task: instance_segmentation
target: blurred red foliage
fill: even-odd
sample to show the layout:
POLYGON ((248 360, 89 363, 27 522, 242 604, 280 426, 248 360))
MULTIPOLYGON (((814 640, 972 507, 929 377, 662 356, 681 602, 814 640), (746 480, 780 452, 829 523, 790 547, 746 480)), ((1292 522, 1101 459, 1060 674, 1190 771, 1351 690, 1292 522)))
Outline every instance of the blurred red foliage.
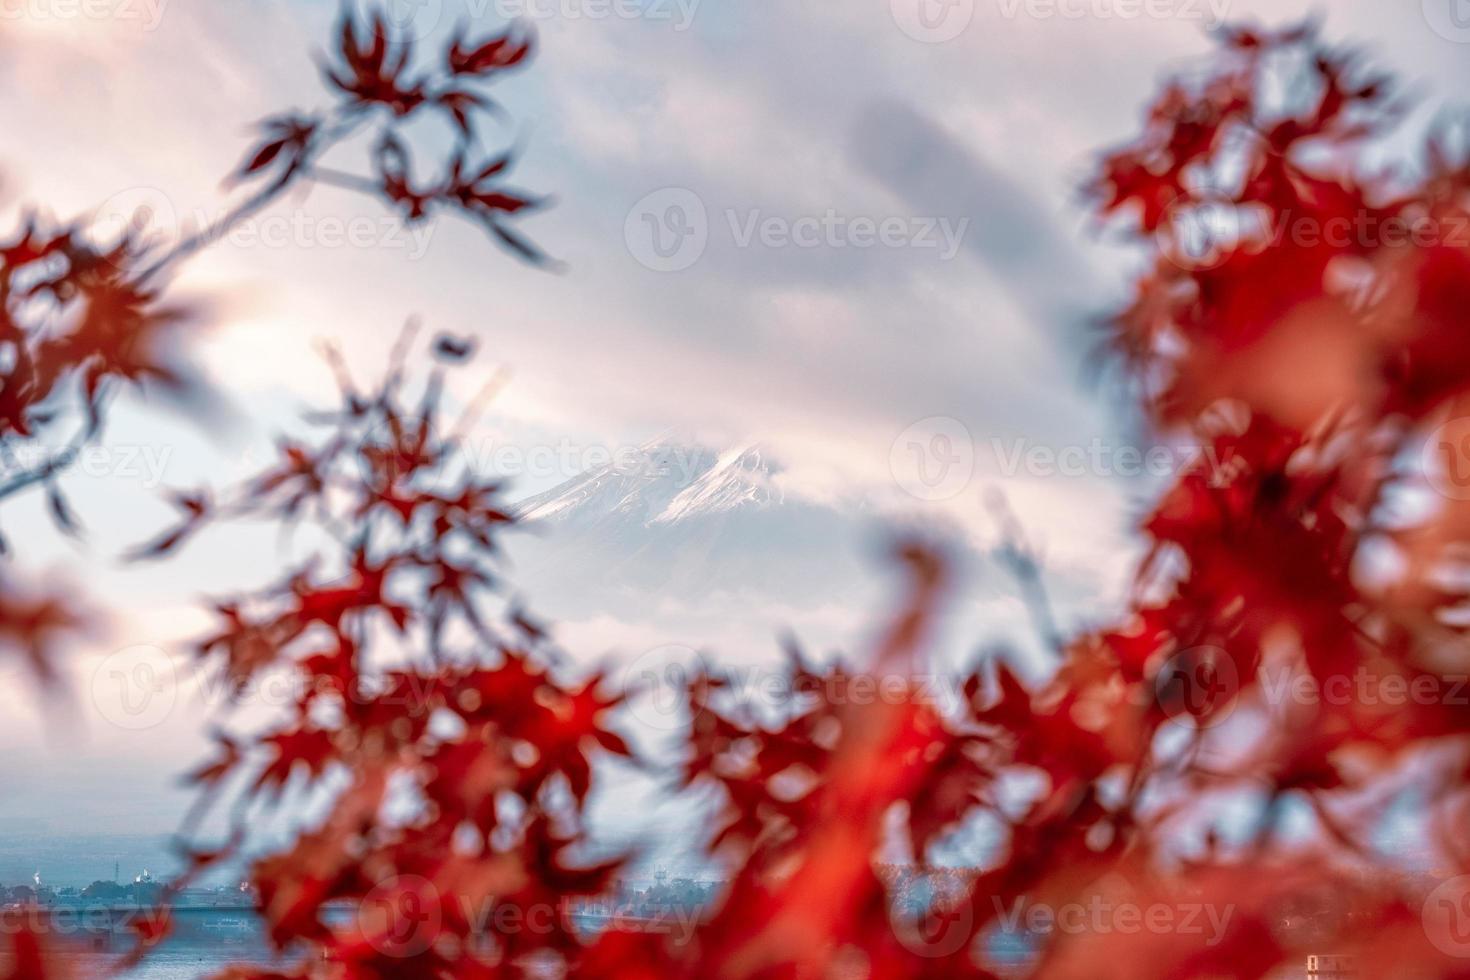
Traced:
MULTIPOLYGON (((466 425, 441 419, 445 373, 470 357, 469 344, 444 337, 421 385, 410 383, 405 344, 381 385, 362 391, 341 371, 341 404, 318 440, 282 443, 279 461, 234 490, 179 496, 180 522, 141 551, 162 557, 220 519, 248 517, 315 526, 328 546, 264 591, 223 601, 198 657, 240 685, 264 671, 290 671, 301 696, 277 727, 220 735, 220 755, 193 774, 203 800, 185 833, 199 831, 206 808, 229 799, 230 845, 196 852, 200 868, 233 853, 252 822, 309 797, 324 814, 288 850, 255 861, 251 878, 272 939, 295 966, 230 970, 228 977, 988 977, 1266 977, 1325 953, 1350 957, 1361 976, 1469 976, 1461 945, 1465 892, 1428 902, 1378 845, 1388 792, 1407 777, 1442 873, 1465 874, 1466 709, 1452 698, 1281 697, 1274 677, 1328 691, 1342 678, 1447 693, 1466 664, 1462 543, 1470 530, 1470 493, 1455 493, 1465 441, 1453 430, 1467 402, 1470 169, 1436 143, 1418 173, 1361 174, 1364 150, 1396 117, 1390 82, 1301 29, 1228 32, 1209 77, 1166 87, 1136 140, 1104 157, 1093 188, 1099 211, 1126 226, 1150 259, 1131 304, 1108 325, 1152 427, 1205 448, 1140 525, 1150 545, 1131 609, 1118 625, 1063 643, 1048 679, 1029 687, 998 659, 959 679, 959 703, 942 707, 920 691, 928 632, 945 597, 945 562, 919 546, 900 552, 911 589, 872 657, 872 670, 915 680, 868 704, 824 695, 845 685, 842 667, 815 668, 793 653, 792 684, 809 694, 776 719, 745 712, 716 670, 690 679, 678 785, 720 800, 708 850, 730 881, 688 936, 616 926, 582 936, 566 902, 608 893, 626 861, 593 856, 585 809, 600 759, 648 765, 614 730, 627 692, 569 673, 545 632, 501 599, 497 537, 514 520, 494 481, 460 469, 454 442, 466 425), (964 870, 926 867, 943 838, 977 824, 994 839, 964 870), (516 908, 522 928, 486 929, 482 909, 516 908), (1024 910, 1046 910, 1052 926, 1017 925, 1024 910), (895 848, 910 855, 913 872, 884 863, 895 848), (1025 956, 1007 957, 1004 939, 1020 935, 1025 956)), ((285 183, 314 166, 318 136, 375 105, 393 119, 437 107, 467 134, 461 78, 520 64, 529 46, 509 36, 449 52, 450 80, 410 75, 408 54, 378 21, 366 32, 348 22, 329 78, 348 101, 338 123, 278 119, 243 171, 285 183)), ((438 205, 465 209, 530 258, 496 223, 529 202, 482 186, 500 165, 470 166, 457 153, 443 182, 415 189, 397 135, 379 141, 377 190, 416 220, 438 205)), ((145 356, 111 356, 104 328, 79 329, 63 349, 26 351, 26 384, 45 388, 74 356, 92 394, 103 379, 161 374, 145 356)), ((39 424, 20 395, 6 416, 17 433, 39 424)), ((124 321, 144 338, 171 319, 130 314, 124 321)), ((47 976, 24 952, 14 976, 47 976)))

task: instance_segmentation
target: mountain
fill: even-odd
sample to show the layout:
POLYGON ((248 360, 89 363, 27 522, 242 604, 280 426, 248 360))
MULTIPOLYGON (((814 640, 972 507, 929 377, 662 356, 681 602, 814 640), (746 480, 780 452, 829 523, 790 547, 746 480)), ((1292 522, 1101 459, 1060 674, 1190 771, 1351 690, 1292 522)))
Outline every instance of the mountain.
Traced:
POLYGON ((915 532, 942 541, 964 590, 949 603, 935 637, 936 662, 958 662, 972 655, 977 638, 994 643, 1033 632, 1008 577, 975 575, 984 559, 957 528, 926 512, 918 517, 881 514, 861 501, 821 502, 784 487, 782 463, 759 445, 719 450, 663 439, 514 505, 522 524, 504 539, 510 560, 509 579, 534 613, 550 621, 568 651, 631 664, 668 646, 689 647, 730 662, 771 664, 780 661, 780 637, 791 633, 816 657, 840 650, 860 657, 901 601, 904 584, 887 550, 898 537, 915 532))
POLYGON ((652 443, 604 466, 578 476, 549 491, 521 502, 516 508, 524 521, 561 527, 605 523, 609 521, 644 525, 667 524, 745 507, 759 508, 781 503, 781 495, 772 482, 777 470, 756 446, 720 452, 669 443, 652 443))
POLYGON ((660 605, 705 609, 737 603, 756 609, 840 604, 858 598, 871 587, 875 569, 864 546, 877 538, 872 522, 864 513, 811 502, 781 491, 781 465, 759 446, 736 447, 722 451, 663 439, 516 504, 524 529, 510 544, 516 584, 535 598, 536 606, 560 617, 630 616, 660 605))

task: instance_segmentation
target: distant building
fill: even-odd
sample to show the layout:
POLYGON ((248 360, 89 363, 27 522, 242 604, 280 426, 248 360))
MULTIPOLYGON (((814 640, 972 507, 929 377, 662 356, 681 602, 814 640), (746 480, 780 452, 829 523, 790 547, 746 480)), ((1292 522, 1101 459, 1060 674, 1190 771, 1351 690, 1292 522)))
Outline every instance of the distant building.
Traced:
POLYGON ((1306 965, 1306 972, 1309 980, 1346 980, 1358 977, 1355 957, 1350 955, 1324 954, 1322 955, 1308 955, 1306 965))

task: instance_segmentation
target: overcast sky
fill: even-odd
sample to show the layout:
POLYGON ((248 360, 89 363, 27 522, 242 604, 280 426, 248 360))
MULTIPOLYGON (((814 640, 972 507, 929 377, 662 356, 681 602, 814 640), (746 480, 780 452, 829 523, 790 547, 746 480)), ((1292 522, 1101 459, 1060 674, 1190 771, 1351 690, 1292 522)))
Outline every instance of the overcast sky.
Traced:
MULTIPOLYGON (((271 432, 330 394, 317 343, 336 339, 364 378, 378 366, 407 318, 481 339, 483 371, 503 364, 514 374, 479 438, 487 445, 558 447, 557 462, 521 479, 526 493, 574 475, 589 448, 627 446, 672 429, 717 447, 758 441, 783 463, 785 492, 838 505, 942 515, 984 538, 983 490, 1002 488, 1057 572, 1107 598, 1120 594, 1134 550, 1128 530, 1155 482, 1103 472, 1054 476, 1009 466, 1019 449, 1139 445, 1127 418, 1096 383, 1088 323, 1124 294, 1132 258, 1087 218, 1078 189, 1097 150, 1129 136, 1158 78, 1198 64, 1218 16, 1281 23, 1311 8, 1283 0, 394 0, 416 34, 437 45, 461 19, 492 29, 513 14, 530 16, 540 33, 539 58, 500 92, 514 120, 491 137, 524 146, 518 183, 557 201, 521 228, 566 266, 559 274, 525 267, 452 218, 410 234, 376 204, 327 188, 294 197, 193 264, 178 286, 213 302, 197 352, 236 407, 232 423, 199 425, 152 408, 125 407, 111 437, 135 455, 70 482, 94 534, 85 553, 41 529, 35 502, 7 503, 3 522, 29 568, 69 574, 119 608, 113 629, 76 658, 77 696, 59 725, 14 673, 0 674, 0 736, 21 748, 1 762, 0 832, 56 819, 66 828, 167 831, 178 809, 169 776, 193 758, 197 714, 181 706, 165 724, 132 733, 100 719, 85 690, 99 658, 137 644, 167 646, 200 626, 194 599, 270 571, 274 551, 248 535, 163 568, 122 571, 110 557, 166 520, 157 486, 221 482, 261 460, 271 432)), ((228 202, 219 179, 240 162, 253 120, 282 108, 325 105, 313 60, 329 38, 335 4, 302 0, 0 0, 1 204, 8 215, 37 200, 61 215, 129 213, 142 203, 177 219, 217 214, 228 202)), ((1330 38, 1360 41, 1422 96, 1417 125, 1470 80, 1470 20, 1462 0, 1339 0, 1323 7, 1330 38)))

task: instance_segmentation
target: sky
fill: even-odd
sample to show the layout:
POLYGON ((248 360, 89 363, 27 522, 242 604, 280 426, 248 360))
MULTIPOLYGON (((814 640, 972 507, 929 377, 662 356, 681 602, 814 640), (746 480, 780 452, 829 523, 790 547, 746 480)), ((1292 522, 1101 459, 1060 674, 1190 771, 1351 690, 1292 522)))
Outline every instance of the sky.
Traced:
MULTIPOLYGON (((1097 152, 1134 133, 1141 108, 1161 77, 1198 68, 1219 18, 1280 24, 1315 8, 1285 0, 392 0, 395 17, 431 46, 464 21, 489 31, 515 15, 532 20, 540 38, 535 64, 498 90, 511 119, 490 138, 522 148, 516 182, 555 201, 519 227, 560 262, 559 272, 526 267, 453 218, 408 231, 375 203, 326 187, 295 195, 194 261, 175 287, 210 304, 193 350, 226 397, 207 417, 146 403, 120 406, 104 454, 67 484, 92 532, 83 546, 49 532, 37 500, 8 501, 0 519, 28 570, 84 589, 113 611, 108 625, 73 654, 70 696, 43 700, 17 671, 0 667, 0 736, 16 748, 1 763, 0 833, 167 833, 181 810, 174 775, 194 760, 206 711, 180 702, 140 729, 121 724, 96 691, 101 664, 136 664, 139 649, 172 649, 203 626, 198 598, 269 578, 279 545, 257 529, 231 532, 165 566, 128 569, 115 556, 168 521, 164 488, 226 482, 264 461, 272 435, 333 391, 319 344, 339 343, 358 377, 372 377, 407 320, 479 339, 481 356, 465 395, 498 368, 510 372, 476 443, 555 460, 518 475, 528 495, 575 476, 594 455, 675 431, 712 447, 759 444, 781 462, 780 489, 793 499, 934 521, 983 543, 995 538, 983 494, 999 489, 1045 554, 1048 570, 1097 611, 1117 604, 1138 548, 1131 529, 1162 474, 1129 474, 1126 450, 1150 446, 1117 402, 1089 331, 1124 295, 1139 257, 1088 216, 1080 190, 1097 152), (1046 460, 1086 458, 1075 470, 1046 460)), ((35 201, 59 215, 118 220, 147 205, 165 228, 223 211, 231 197, 220 179, 241 161, 253 121, 283 108, 326 105, 315 70, 338 7, 313 0, 0 0, 0 211, 10 220, 35 201)), ((1330 39, 1360 43, 1418 99, 1406 127, 1421 128, 1470 80, 1470 15, 1462 0, 1340 0, 1320 7, 1330 39)), ((654 644, 659 626, 601 621, 566 624, 571 636, 654 644)), ((770 610, 752 627, 771 634, 802 611, 770 610)))

